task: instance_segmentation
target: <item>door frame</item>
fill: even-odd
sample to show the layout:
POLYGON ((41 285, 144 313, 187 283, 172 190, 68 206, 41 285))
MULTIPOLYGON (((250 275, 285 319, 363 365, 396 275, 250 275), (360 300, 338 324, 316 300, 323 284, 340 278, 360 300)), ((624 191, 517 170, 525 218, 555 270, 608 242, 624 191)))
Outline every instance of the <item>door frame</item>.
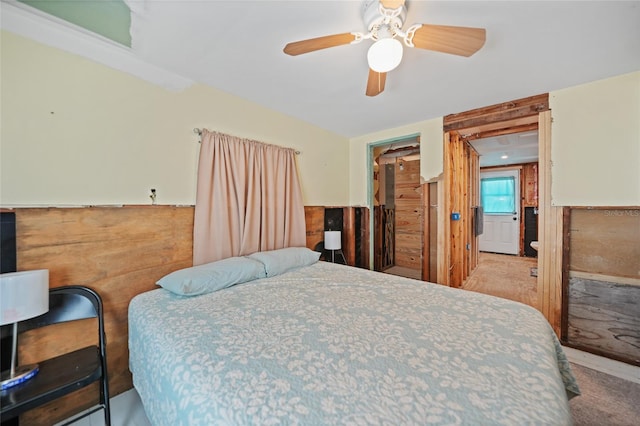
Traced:
MULTIPOLYGON (((551 204, 551 112, 549 108, 549 94, 543 94, 456 114, 452 114, 443 118, 445 153, 447 152, 451 134, 458 132, 466 138, 479 138, 534 130, 538 130, 539 199, 538 234, 539 247, 538 260, 538 280, 537 284, 538 302, 537 307, 550 323, 557 335, 560 335, 562 304, 562 283, 563 271, 562 267, 563 239, 563 209, 551 204)), ((439 263, 438 268, 442 270, 449 267, 448 262, 451 255, 451 238, 444 238, 443 251, 445 249, 444 264, 439 263)), ((449 160, 445 156, 444 191, 450 191, 454 189, 446 169, 449 160)), ((451 231, 450 220, 445 221, 444 237, 448 237, 451 231)), ((442 216, 448 216, 452 212, 445 209, 442 216)))

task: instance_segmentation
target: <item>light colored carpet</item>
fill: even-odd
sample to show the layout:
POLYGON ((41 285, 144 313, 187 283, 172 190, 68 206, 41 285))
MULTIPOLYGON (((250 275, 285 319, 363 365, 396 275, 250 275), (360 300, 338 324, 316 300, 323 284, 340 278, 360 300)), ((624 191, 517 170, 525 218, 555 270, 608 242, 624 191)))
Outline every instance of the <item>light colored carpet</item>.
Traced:
POLYGON ((581 395, 574 398, 569 402, 575 426, 635 426, 640 424, 640 384, 625 380, 579 365, 572 363, 571 366, 581 391, 581 395))

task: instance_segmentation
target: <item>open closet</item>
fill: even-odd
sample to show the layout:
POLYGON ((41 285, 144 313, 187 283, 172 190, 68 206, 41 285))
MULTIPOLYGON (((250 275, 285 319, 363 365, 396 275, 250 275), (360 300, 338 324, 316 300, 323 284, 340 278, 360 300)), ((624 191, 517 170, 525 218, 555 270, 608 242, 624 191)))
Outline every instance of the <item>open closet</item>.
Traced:
POLYGON ((420 180, 420 143, 418 135, 372 147, 373 169, 373 218, 374 270, 418 279, 422 279, 422 252, 423 248, 422 235, 422 190, 420 180))

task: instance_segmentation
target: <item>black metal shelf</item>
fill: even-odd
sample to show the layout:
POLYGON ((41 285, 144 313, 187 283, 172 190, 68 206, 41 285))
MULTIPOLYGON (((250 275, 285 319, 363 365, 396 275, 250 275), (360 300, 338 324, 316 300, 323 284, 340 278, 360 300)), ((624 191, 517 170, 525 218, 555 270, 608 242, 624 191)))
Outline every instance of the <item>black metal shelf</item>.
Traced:
POLYGON ((39 363, 39 372, 29 381, 2 391, 0 401, 0 416, 3 420, 7 420, 83 387, 99 379, 102 373, 99 348, 95 346, 89 346, 39 363))

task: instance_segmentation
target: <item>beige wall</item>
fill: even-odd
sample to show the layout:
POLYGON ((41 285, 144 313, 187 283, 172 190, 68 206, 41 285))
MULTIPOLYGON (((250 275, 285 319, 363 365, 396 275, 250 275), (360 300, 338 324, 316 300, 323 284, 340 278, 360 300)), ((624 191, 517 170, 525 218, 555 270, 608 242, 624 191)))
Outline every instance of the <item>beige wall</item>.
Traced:
POLYGON ((438 178, 443 172, 443 122, 441 117, 400 127, 377 132, 350 139, 350 168, 349 173, 350 205, 364 206, 368 204, 367 193, 367 182, 369 178, 367 172, 368 148, 369 144, 397 139, 410 135, 419 134, 421 139, 420 172, 422 181, 428 181, 438 178))
MULTIPOLYGON (((563 89, 549 93, 553 119, 552 130, 552 204, 560 206, 640 206, 640 71, 563 89)), ((367 205, 367 146, 371 143, 395 139, 411 134, 420 133, 422 142, 421 159, 421 176, 424 181, 432 180, 440 176, 443 170, 443 141, 442 119, 438 118, 350 139, 350 201, 352 205, 367 205)))
POLYGON ((196 85, 182 92, 172 92, 111 68, 3 31, 1 37, 1 61, 0 206, 148 204, 151 187, 158 191, 158 204, 194 204, 198 148, 198 137, 191 129, 200 127, 294 148, 302 152, 298 158, 305 205, 344 205, 348 203, 349 144, 347 139, 258 105, 202 85, 196 85))
MULTIPOLYGON (((198 144, 193 127, 201 127, 295 148, 303 152, 298 160, 306 205, 367 205, 367 144, 421 134, 421 176, 424 182, 438 178, 443 171, 442 119, 438 118, 348 139, 203 85, 197 85, 181 92, 172 92, 110 68, 3 31, 1 41, 1 61, 0 206, 29 205, 147 204, 150 187, 158 190, 158 204, 194 204, 198 144)), ((553 203, 557 205, 640 205, 640 72, 629 74, 552 92, 550 100, 554 121, 552 131, 553 203)))
POLYGON ((640 206, 640 71, 557 91, 550 93, 550 105, 553 117, 551 142, 552 174, 552 204, 559 206, 640 206))

